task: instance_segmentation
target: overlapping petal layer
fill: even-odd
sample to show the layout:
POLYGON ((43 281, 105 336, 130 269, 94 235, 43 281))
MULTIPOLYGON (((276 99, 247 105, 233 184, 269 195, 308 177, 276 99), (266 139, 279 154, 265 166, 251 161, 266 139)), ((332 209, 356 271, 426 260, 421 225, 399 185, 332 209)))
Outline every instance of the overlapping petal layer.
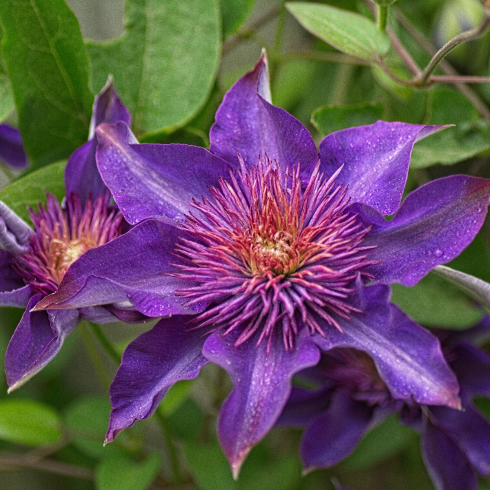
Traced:
POLYGON ((438 339, 407 316, 396 306, 389 303, 390 289, 385 286, 372 286, 365 288, 359 286, 361 314, 352 314, 349 320, 341 319, 339 322, 343 332, 333 329, 325 329, 325 336, 315 335, 314 340, 322 350, 327 351, 336 347, 349 347, 366 352, 372 357, 382 378, 395 398, 404 399, 414 399, 421 404, 444 405, 460 408, 459 387, 455 376, 449 368, 444 358, 438 339))
POLYGON ((186 314, 197 312, 203 308, 198 304, 189 307, 184 300, 175 294, 176 289, 183 287, 183 281, 168 274, 176 270, 172 264, 178 260, 172 254, 178 238, 183 233, 171 223, 166 223, 160 220, 148 220, 139 224, 123 235, 102 246, 89 250, 69 268, 56 292, 42 299, 36 309, 51 309, 80 308, 102 304, 129 301, 144 315, 155 317, 177 314, 186 314))
POLYGON ((99 169, 106 184, 110 188, 115 200, 128 222, 134 224, 146 218, 159 216, 182 219, 191 209, 189 203, 193 198, 198 199, 207 194, 210 186, 216 185, 220 177, 228 177, 230 168, 225 161, 213 155, 203 148, 176 144, 167 145, 147 144, 132 144, 129 128, 123 122, 112 125, 102 125, 97 130, 99 145, 97 151, 99 169))

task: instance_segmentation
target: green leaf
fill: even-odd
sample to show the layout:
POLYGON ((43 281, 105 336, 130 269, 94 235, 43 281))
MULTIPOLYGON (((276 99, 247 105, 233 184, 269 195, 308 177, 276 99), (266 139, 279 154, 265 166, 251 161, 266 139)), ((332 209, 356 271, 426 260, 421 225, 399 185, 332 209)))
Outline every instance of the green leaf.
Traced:
POLYGON ((264 440, 255 448, 247 458, 240 473, 239 480, 234 482, 229 464, 224 455, 216 439, 214 439, 208 443, 204 444, 189 440, 185 442, 184 451, 185 456, 195 480, 200 490, 291 490, 299 488, 301 476, 301 465, 296 455, 290 455, 286 453, 272 453, 268 451, 264 440))
POLYGON ((474 276, 484 280, 490 279, 490 251, 487 244, 487 239, 484 232, 480 232, 475 238, 463 251, 463 252, 448 264, 445 264, 452 268, 474 276))
POLYGON ((291 2, 286 4, 287 8, 306 30, 340 50, 348 54, 374 62, 387 54, 390 48, 390 42, 387 34, 378 30, 373 22, 358 14, 328 6, 304 2, 291 2))
POLYGON ((324 136, 343 129, 364 125, 372 124, 381 119, 383 115, 383 104, 379 103, 368 103, 364 104, 347 106, 328 106, 317 109, 312 116, 312 122, 319 132, 324 136))
POLYGON ((157 475, 160 468, 161 462, 160 456, 156 453, 152 453, 143 463, 136 463, 128 457, 121 455, 114 455, 104 458, 96 470, 96 490, 144 490, 148 488, 157 475))
POLYGON ((412 430, 400 423, 396 416, 392 416, 370 431, 362 440, 353 454, 341 464, 349 471, 356 471, 366 469, 391 457, 408 445, 413 439, 415 435, 412 430))
POLYGON ((194 380, 184 380, 174 384, 170 389, 160 404, 158 409, 164 416, 168 416, 175 412, 182 404, 186 399, 192 386, 194 380))
MULTIPOLYGON (((1 50, 0 51, 0 122, 6 119, 14 109, 14 103, 12 91, 9 78, 8 80, 7 72, 5 66, 5 62, 1 50)), ((0 24, 0 41, 3 37, 3 30, 0 24)))
POLYGON ((487 417, 490 421, 490 399, 488 398, 478 398, 474 400, 474 402, 475 406, 483 413, 485 417, 487 417))
POLYGON ((65 193, 63 175, 66 164, 64 160, 42 168, 26 175, 8 185, 0 191, 0 200, 4 201, 9 207, 25 220, 29 220, 28 206, 35 209, 39 203, 44 203, 46 199, 46 190, 55 195, 61 202, 65 193))
POLYGON ((63 0, 31 0, 27 2, 0 1, 0 19, 4 32, 2 43, 3 56, 11 83, 18 115, 19 125, 26 151, 36 165, 40 166, 66 157, 87 139, 93 97, 88 87, 89 77, 89 66, 77 19, 63 0))
POLYGON ((479 321, 483 313, 466 295, 462 293, 460 289, 434 274, 430 274, 413 287, 407 287, 396 284, 392 285, 393 294, 392 301, 414 320, 426 326, 462 329, 472 326, 479 321))
POLYGON ((444 278, 451 283, 455 285, 461 290, 465 292, 479 304, 484 307, 488 311, 490 311, 490 283, 487 282, 468 274, 450 268, 445 266, 436 266, 433 270, 434 273, 444 278))
POLYGON ((225 38, 236 32, 238 29, 248 17, 253 7, 255 0, 221 0, 220 4, 221 6, 221 12, 223 36, 225 38))
POLYGON ((196 438, 202 429, 204 422, 204 415, 196 403, 191 399, 187 397, 179 408, 179 410, 174 411, 167 419, 168 424, 173 436, 183 439, 195 441, 196 438))
POLYGON ((237 483, 233 479, 229 464, 226 459, 221 449, 217 443, 200 444, 193 441, 187 441, 184 447, 184 454, 197 484, 200 490, 231 490, 237 488, 237 483))
POLYGON ((92 67, 92 85, 95 92, 99 91, 106 82, 108 75, 112 74, 119 94, 132 113, 134 131, 138 135, 172 130, 185 124, 204 104, 211 90, 219 64, 220 54, 220 29, 218 0, 128 0, 126 16, 125 32, 121 38, 109 43, 88 43, 87 47, 92 67))
POLYGON ((110 403, 107 397, 100 397, 93 396, 79 399, 78 399, 69 406, 64 414, 64 422, 69 434, 72 436, 71 443, 82 452, 90 456, 99 458, 108 452, 107 450, 115 446, 111 444, 104 449, 103 444, 108 425, 111 408, 110 403))
POLYGON ((14 102, 10 82, 6 75, 0 74, 0 122, 4 121, 11 113, 14 109, 14 102))
POLYGON ((280 454, 260 454, 260 447, 257 447, 250 455, 245 462, 238 483, 239 490, 291 490, 301 488, 301 463, 296 455, 280 454))
POLYGON ((9 399, 7 400, 0 400, 0 439, 21 445, 34 446, 53 444, 60 440, 62 435, 60 418, 54 409, 47 405, 33 400, 23 399, 9 399))
POLYGON ((434 134, 429 138, 420 142, 414 147, 411 160, 411 168, 424 168, 438 163, 448 165, 462 161, 484 152, 488 153, 490 149, 490 125, 481 119, 478 113, 471 103, 460 93, 451 89, 438 87, 429 93, 430 97, 428 104, 430 116, 424 123, 429 124, 454 124, 455 126, 434 134))

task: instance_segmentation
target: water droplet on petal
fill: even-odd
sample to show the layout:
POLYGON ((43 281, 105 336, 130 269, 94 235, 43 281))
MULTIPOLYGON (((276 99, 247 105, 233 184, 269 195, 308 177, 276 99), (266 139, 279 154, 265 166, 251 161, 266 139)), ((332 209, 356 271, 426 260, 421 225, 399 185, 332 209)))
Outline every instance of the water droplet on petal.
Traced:
POLYGON ((438 257, 442 257, 443 253, 444 252, 439 249, 436 249, 434 252, 434 256, 440 258, 438 257))

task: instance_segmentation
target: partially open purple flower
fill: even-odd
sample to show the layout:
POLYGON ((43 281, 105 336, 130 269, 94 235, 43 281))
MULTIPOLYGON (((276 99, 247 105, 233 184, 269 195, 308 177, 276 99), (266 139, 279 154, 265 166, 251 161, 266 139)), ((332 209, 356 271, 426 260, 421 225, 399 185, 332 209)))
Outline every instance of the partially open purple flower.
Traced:
MULTIPOLYGON (((91 305, 84 308, 61 311, 33 311, 39 301, 55 292, 72 264, 86 252, 115 240, 122 234, 125 223, 123 216, 117 208, 111 204, 111 196, 98 174, 95 159, 96 142, 90 140, 70 157, 65 174, 65 184, 69 192, 62 206, 53 195, 47 194, 47 204, 29 212, 34 230, 4 204, 0 202, 0 242, 4 248, 0 252, 0 304, 27 308, 11 339, 6 352, 5 367, 9 391, 19 387, 47 364, 58 352, 68 334, 72 332, 81 318, 100 323, 122 319, 136 319, 147 318, 136 312, 121 311, 113 304, 103 307, 91 305)), ((121 120, 129 124, 130 115, 119 99, 110 82, 98 96, 94 105, 93 124, 121 120)))
POLYGON ((389 282, 413 285, 437 265, 449 261, 469 244, 483 223, 490 196, 490 181, 458 175, 432 182, 412 193, 400 207, 413 143, 441 127, 380 122, 331 134, 322 141, 319 155, 307 128, 285 111, 271 104, 265 53, 254 69, 239 79, 226 95, 210 132, 211 150, 184 145, 135 144, 129 128, 122 122, 98 127, 98 170, 128 222, 140 226, 140 236, 131 249, 122 250, 116 240, 81 257, 66 274, 57 292, 39 303, 50 310, 76 308, 103 301, 124 284, 133 285, 126 298, 144 315, 166 317, 128 346, 111 388, 112 412, 107 439, 108 443, 123 429, 152 414, 169 388, 178 380, 194 378, 205 364, 212 361, 228 371, 235 388, 221 408, 218 437, 236 475, 247 453, 275 423, 288 399, 292 375, 319 362, 320 352, 341 346, 368 352, 396 398, 459 407, 458 385, 443 356, 437 339, 389 303, 389 282), (397 212, 389 223, 383 216, 397 212))
POLYGON ((483 334, 490 339, 490 324, 487 318, 484 323, 465 332, 435 331, 442 341, 445 357, 456 374, 461 387, 462 410, 438 406, 424 406, 413 400, 402 400, 393 395, 369 357, 363 352, 348 348, 334 349, 322 355, 320 363, 299 375, 319 386, 314 392, 295 387, 280 420, 281 424, 306 425, 301 445, 301 456, 306 469, 333 466, 352 453, 366 432, 389 415, 397 412, 401 422, 410 426, 421 432, 423 458, 437 490, 478 489, 476 474, 490 476, 490 423, 475 407, 472 402, 473 396, 490 396, 490 356, 469 342, 477 334, 483 334))
POLYGON ((0 162, 15 169, 25 169, 27 166, 27 159, 22 142, 20 132, 16 129, 5 123, 0 125, 0 162))

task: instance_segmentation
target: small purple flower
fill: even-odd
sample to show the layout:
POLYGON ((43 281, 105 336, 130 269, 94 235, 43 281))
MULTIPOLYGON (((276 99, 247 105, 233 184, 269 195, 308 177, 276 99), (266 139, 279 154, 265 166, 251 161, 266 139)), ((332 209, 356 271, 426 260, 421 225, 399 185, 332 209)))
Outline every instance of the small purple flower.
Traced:
POLYGON ((26 156, 19 131, 7 124, 0 124, 0 162, 15 169, 25 169, 27 166, 27 156, 26 156))
MULTIPOLYGON (((116 240, 122 233, 126 223, 120 211, 110 203, 112 197, 98 175, 95 159, 96 142, 90 140, 70 157, 65 174, 65 183, 70 192, 61 206, 53 195, 48 194, 46 206, 40 205, 38 210, 29 210, 34 230, 0 201, 0 242, 4 248, 0 252, 0 304, 27 308, 11 339, 6 352, 5 365, 6 376, 10 391, 23 384, 53 359, 61 347, 66 336, 74 330, 80 318, 100 323, 116 320, 120 317, 127 319, 147 318, 134 311, 119 311, 117 303, 103 307, 92 305, 75 310, 55 311, 36 311, 36 307, 42 299, 55 292, 72 264, 86 252, 116 240), (89 175, 89 180, 81 178, 83 172, 89 175)), ((120 101, 110 82, 98 96, 95 102, 93 120, 94 124, 119 120, 130 122, 129 114, 120 101)), ((125 301, 125 295, 120 298, 125 301)))
POLYGON ((128 301, 143 315, 166 317, 128 346, 110 391, 113 409, 106 441, 111 442, 121 430, 152 414, 170 387, 179 380, 194 378, 209 361, 228 371, 235 387, 221 409, 218 425, 219 440, 236 476, 251 446, 259 442, 275 423, 288 399, 292 375, 319 362, 321 352, 340 346, 356 348, 372 356, 388 387, 399 399, 459 407, 458 385, 443 356, 437 339, 389 303, 389 282, 413 285, 437 265, 450 261, 469 244, 483 223, 490 197, 490 181, 458 175, 432 182, 412 193, 400 207, 413 143, 441 127, 380 122, 335 133, 321 141, 319 155, 307 128, 285 111, 271 104, 265 53, 255 68, 238 80, 223 99, 210 134, 210 150, 184 145, 136 144, 128 127, 122 123, 98 126, 97 164, 101 175, 128 222, 139 227, 139 238, 123 249, 124 236, 81 257, 66 274, 57 292, 41 302, 48 311, 85 306, 94 297, 95 285, 101 297, 125 283, 128 301), (383 216, 397 212, 389 223, 383 216), (113 267, 106 266, 110 250, 113 267))
POLYGON ((400 399, 394 396, 371 360, 365 353, 349 348, 334 349, 322 355, 321 363, 299 375, 319 387, 312 391, 295 387, 280 420, 280 424, 307 425, 301 443, 301 456, 306 469, 333 466, 349 455, 368 431, 390 414, 397 413, 401 421, 422 433, 422 451, 425 463, 437 490, 478 489, 476 474, 490 476, 490 423, 475 407, 472 402, 473 396, 490 396, 490 356, 470 343, 475 334, 483 334, 490 338, 490 325, 487 318, 484 323, 465 332, 434 331, 442 341, 445 357, 456 374, 461 387, 462 410, 439 406, 424 406, 414 400, 400 399))

